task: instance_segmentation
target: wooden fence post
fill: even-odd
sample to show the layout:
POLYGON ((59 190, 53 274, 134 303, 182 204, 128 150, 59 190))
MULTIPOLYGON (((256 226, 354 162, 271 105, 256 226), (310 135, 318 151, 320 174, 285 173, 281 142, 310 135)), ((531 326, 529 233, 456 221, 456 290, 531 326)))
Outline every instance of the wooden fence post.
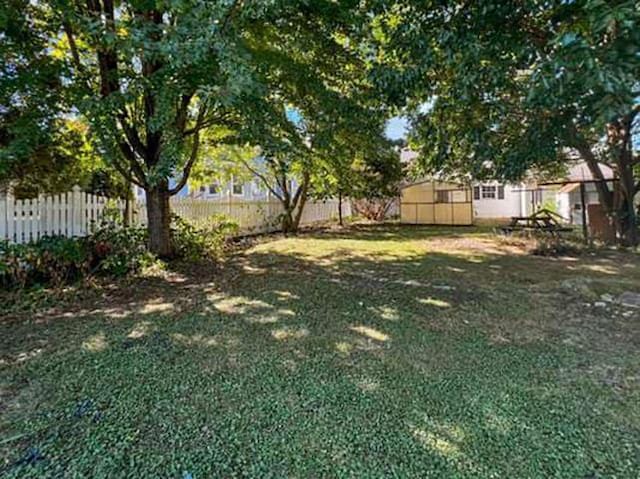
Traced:
POLYGON ((7 239, 8 235, 8 220, 7 215, 8 201, 7 197, 9 192, 1 192, 0 195, 0 240, 7 239))
POLYGON ((40 193, 37 198, 36 202, 35 213, 37 214, 36 229, 35 239, 40 239, 41 237, 46 235, 46 215, 44 194, 40 193))
POLYGON ((6 194, 6 211, 7 231, 7 239, 10 241, 18 241, 15 237, 15 227, 16 223, 15 216, 15 199, 12 192, 10 188, 6 194))
POLYGON ((77 185, 72 188, 71 201, 71 236, 75 237, 82 235, 82 215, 81 217, 82 209, 82 195, 81 188, 77 185))

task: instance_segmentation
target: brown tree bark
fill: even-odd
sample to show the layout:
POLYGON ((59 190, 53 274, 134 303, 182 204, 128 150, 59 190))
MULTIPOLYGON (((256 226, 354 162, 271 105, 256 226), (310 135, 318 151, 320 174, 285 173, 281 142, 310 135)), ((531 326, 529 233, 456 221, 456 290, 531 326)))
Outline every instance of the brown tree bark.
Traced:
POLYGON ((171 216, 169 199, 170 197, 167 180, 163 180, 157 185, 147 190, 146 193, 147 226, 149 237, 149 247, 152 252, 162 258, 168 258, 172 256, 172 248, 170 222, 171 216))
POLYGON ((616 220, 620 242, 625 246, 638 246, 638 227, 634 201, 637 192, 636 181, 634 174, 634 161, 631 132, 634 119, 640 112, 640 108, 636 108, 626 115, 620 117, 609 124, 607 130, 607 139, 612 156, 612 163, 615 168, 618 178, 617 191, 618 201, 616 201, 616 220))
MULTIPOLYGON (((615 230, 618 243, 625 246, 638 246, 637 218, 634 203, 634 199, 637 192, 631 157, 624 145, 620 148, 611 148, 613 156, 611 164, 617 177, 617 185, 611 190, 601 170, 599 162, 590 145, 584 140, 578 139, 575 146, 591 172, 593 178, 597 181, 595 185, 600 202, 608 216, 615 230)), ((614 146, 618 140, 615 135, 624 135, 624 132, 618 132, 619 126, 611 124, 608 133, 610 146, 614 146)))
POLYGON ((302 177, 302 182, 293 196, 289 190, 287 184, 286 176, 280 179, 279 183, 283 193, 277 196, 281 203, 284 210, 282 216, 281 225, 282 231, 285 235, 294 234, 298 231, 305 205, 308 199, 308 195, 310 183, 310 175, 306 173, 302 177))
POLYGON ((310 184, 310 175, 306 170, 303 175, 302 182, 297 191, 294 197, 292 207, 292 212, 296 211, 293 220, 293 232, 297 232, 299 228, 302 216, 308 197, 309 188, 310 184))

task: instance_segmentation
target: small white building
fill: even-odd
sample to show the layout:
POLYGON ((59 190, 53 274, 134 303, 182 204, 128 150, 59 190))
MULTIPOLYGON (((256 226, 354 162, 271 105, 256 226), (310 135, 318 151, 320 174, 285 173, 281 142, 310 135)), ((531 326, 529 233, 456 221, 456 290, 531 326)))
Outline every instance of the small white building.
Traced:
MULTIPOLYGON (((583 215, 580 182, 584 182, 585 200, 585 205, 587 206, 600 203, 595 183, 589 182, 594 180, 590 170, 585 162, 579 162, 570 167, 566 178, 560 181, 567 181, 567 183, 556 192, 556 203, 558 212, 569 224, 582 225, 582 221, 583 215)), ((613 170, 606 165, 600 164, 600 168, 606 180, 612 180, 614 176, 613 170)))
POLYGON ((491 221, 492 220, 504 220, 516 216, 525 216, 529 214, 533 211, 533 205, 525 184, 506 184, 495 181, 488 181, 486 182, 473 182, 473 210, 475 219, 491 221))

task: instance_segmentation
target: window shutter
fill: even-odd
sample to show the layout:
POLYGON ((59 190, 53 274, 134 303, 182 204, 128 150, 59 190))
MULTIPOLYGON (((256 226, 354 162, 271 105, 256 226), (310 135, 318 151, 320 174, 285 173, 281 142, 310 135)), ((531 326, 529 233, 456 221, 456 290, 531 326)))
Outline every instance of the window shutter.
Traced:
POLYGON ((478 186, 474 186, 473 189, 473 196, 474 200, 479 200, 480 198, 480 187, 478 186))
POLYGON ((498 199, 504 199, 505 196, 504 185, 499 185, 498 188, 498 199))

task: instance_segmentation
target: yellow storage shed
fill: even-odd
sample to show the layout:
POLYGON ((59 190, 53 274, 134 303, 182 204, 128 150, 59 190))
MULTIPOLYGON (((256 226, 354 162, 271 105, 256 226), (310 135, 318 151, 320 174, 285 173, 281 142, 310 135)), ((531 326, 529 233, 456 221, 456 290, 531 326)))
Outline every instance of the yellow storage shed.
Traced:
POLYGON ((427 180, 407 185, 401 189, 400 206, 400 217, 402 223, 411 224, 436 225, 473 225, 472 189, 468 186, 446 182, 427 180))

